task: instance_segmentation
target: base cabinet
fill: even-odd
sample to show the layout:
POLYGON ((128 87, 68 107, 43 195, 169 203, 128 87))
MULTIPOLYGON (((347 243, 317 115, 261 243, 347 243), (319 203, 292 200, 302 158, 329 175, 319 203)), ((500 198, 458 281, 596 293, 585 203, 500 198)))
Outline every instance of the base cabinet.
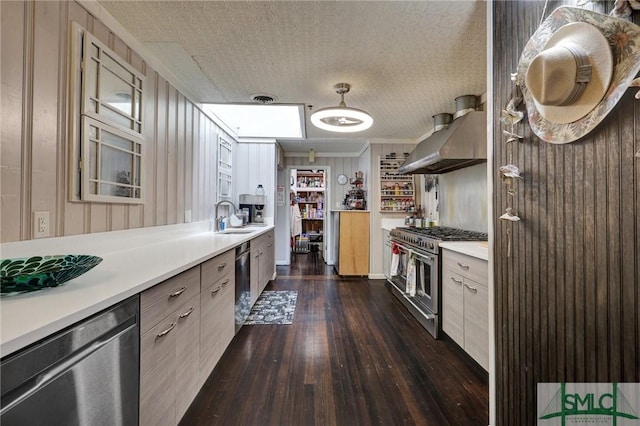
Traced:
POLYGON ((255 303, 259 296, 273 276, 275 272, 275 255, 274 232, 270 231, 257 237, 251 241, 251 259, 250 270, 251 284, 250 288, 251 294, 251 307, 255 303))
POLYGON ((449 250, 444 248, 443 252, 442 301, 442 330, 459 345, 475 360, 487 371, 489 366, 488 297, 488 270, 486 261, 449 250))
POLYGON ((142 293, 140 301, 141 307, 141 325, 144 319, 145 328, 141 328, 140 359, 140 424, 169 425, 176 425, 199 390, 198 362, 200 339, 200 265, 170 279, 142 293), (148 318, 163 318, 155 323, 149 322, 148 318), (186 295, 192 295, 191 299, 181 299, 186 295))
POLYGON ((333 229, 336 247, 336 258, 335 267, 338 274, 345 276, 363 276, 369 274, 369 244, 370 240, 369 227, 369 212, 357 211, 342 211, 333 213, 333 229))
POLYGON ((230 250, 202 264, 201 316, 200 345, 200 380, 203 384, 212 371, 235 334, 235 277, 234 272, 235 250, 230 250))
POLYGON ((275 272, 275 255, 274 232, 272 231, 263 235, 263 251, 261 252, 260 263, 260 292, 262 292, 273 276, 275 272))
MULTIPOLYGON (((234 248, 142 292, 140 296, 140 394, 139 425, 177 425, 182 417, 223 354, 235 335, 235 252, 234 248)), ((256 238, 257 242, 252 241, 251 274, 251 292, 257 296, 264 288, 273 275, 275 266, 274 243, 274 232, 270 231, 256 238)))

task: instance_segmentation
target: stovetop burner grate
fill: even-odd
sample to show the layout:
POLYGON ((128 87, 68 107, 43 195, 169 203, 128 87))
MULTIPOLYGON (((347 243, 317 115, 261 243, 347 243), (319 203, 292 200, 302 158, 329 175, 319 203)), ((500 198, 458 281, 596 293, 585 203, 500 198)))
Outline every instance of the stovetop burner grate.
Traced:
POLYGON ((418 235, 444 241, 484 241, 488 240, 488 234, 479 232, 460 229, 456 228, 446 227, 415 228, 411 227, 401 227, 394 230, 399 233, 401 232, 418 235))

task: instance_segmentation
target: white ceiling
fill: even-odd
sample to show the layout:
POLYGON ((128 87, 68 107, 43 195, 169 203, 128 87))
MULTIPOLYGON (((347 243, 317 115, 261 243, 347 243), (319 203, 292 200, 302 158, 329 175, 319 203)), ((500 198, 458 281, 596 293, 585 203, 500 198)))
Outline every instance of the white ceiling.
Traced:
POLYGON ((278 103, 306 104, 306 141, 280 141, 286 151, 306 151, 312 147, 318 152, 332 152, 339 144, 343 150, 357 152, 369 139, 418 139, 432 129, 432 114, 455 111, 455 96, 486 93, 486 3, 482 1, 145 1, 111 1, 99 0, 100 4, 179 78, 198 103, 247 103, 254 92, 276 95, 278 103), (339 97, 332 88, 338 82, 351 83, 351 92, 345 95, 347 105, 368 111, 374 118, 374 125, 366 131, 349 135, 332 133, 317 129, 309 123, 310 111, 339 104, 339 97), (345 149, 341 144, 355 142, 352 148, 345 149))

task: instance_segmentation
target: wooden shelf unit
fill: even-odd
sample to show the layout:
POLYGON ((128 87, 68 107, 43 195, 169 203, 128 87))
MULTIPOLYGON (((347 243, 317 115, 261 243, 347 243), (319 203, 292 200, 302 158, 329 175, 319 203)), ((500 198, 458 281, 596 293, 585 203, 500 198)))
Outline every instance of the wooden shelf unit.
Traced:
POLYGON ((380 210, 382 213, 414 211, 416 207, 416 197, 415 180, 413 175, 399 174, 398 169, 404 162, 404 158, 387 158, 379 157, 379 186, 380 210))

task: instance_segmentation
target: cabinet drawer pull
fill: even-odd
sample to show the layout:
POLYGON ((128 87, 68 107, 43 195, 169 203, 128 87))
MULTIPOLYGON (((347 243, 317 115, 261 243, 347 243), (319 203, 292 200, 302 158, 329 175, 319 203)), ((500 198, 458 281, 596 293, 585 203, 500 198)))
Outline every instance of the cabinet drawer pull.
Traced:
POLYGON ((462 285, 462 280, 459 280, 454 277, 451 277, 451 280, 455 283, 459 285, 462 285))
POLYGON ((469 269, 469 265, 466 265, 459 262, 457 262, 457 265, 461 268, 467 270, 469 269))
POLYGON ((183 287, 173 293, 172 292, 169 296, 170 298, 174 297, 178 297, 180 295, 185 291, 186 291, 186 287, 183 286, 183 287))
POLYGON ((213 296, 215 296, 221 289, 221 287, 218 287, 212 291, 211 294, 213 296))
POLYGON ((477 288, 469 286, 470 285, 465 284, 463 285, 471 291, 475 293, 477 293, 477 288))
POLYGON ((230 281, 230 279, 226 279, 223 283, 222 281, 222 287, 225 287, 230 281))
POLYGON ((161 332, 156 335, 156 340, 163 337, 169 333, 175 328, 176 324, 177 323, 171 323, 168 328, 161 332))
POLYGON ((223 270, 226 266, 227 264, 226 262, 218 266, 218 270, 219 272, 223 270))
POLYGON ((179 315, 179 319, 182 319, 187 317, 194 311, 194 307, 191 307, 188 311, 184 313, 179 315))

